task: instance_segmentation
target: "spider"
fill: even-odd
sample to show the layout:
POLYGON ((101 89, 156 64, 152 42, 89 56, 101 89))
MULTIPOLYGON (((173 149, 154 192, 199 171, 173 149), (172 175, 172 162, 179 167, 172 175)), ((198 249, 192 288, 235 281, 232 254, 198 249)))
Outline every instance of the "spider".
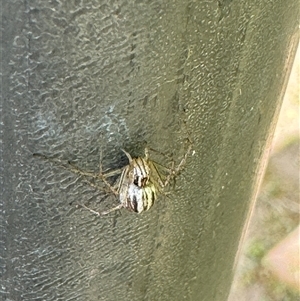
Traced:
MULTIPOLYGON (((129 153, 122 149, 122 150, 128 158, 129 164, 119 169, 104 173, 102 171, 102 166, 100 163, 100 169, 99 173, 95 173, 84 171, 79 168, 72 163, 68 162, 69 170, 75 173, 85 177, 91 177, 100 180, 104 183, 106 189, 103 189, 115 195, 120 204, 105 211, 100 212, 92 209, 82 204, 79 205, 97 216, 106 215, 114 211, 124 208, 132 212, 141 213, 150 209, 153 205, 159 194, 163 193, 165 188, 181 171, 184 167, 188 156, 192 149, 192 143, 190 142, 187 150, 176 168, 173 161, 171 168, 167 168, 149 159, 149 148, 145 149, 144 157, 132 157, 129 153), (111 185, 108 179, 119 174, 121 175, 115 184, 111 185), (159 170, 163 170, 163 173, 159 170)), ((48 160, 57 161, 57 160, 35 152, 34 156, 38 156, 48 160)), ((91 182, 87 182, 92 186, 99 189, 100 187, 91 182)))

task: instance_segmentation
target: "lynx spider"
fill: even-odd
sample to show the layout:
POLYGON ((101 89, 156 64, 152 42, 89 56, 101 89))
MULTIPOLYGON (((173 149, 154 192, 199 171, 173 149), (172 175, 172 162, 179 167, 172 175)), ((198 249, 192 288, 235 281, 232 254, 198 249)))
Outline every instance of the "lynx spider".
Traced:
MULTIPOLYGON (((130 211, 138 213, 149 210, 153 205, 159 194, 164 193, 164 188, 168 186, 170 182, 179 174, 184 167, 188 156, 192 149, 192 142, 188 139, 189 145, 179 164, 175 167, 173 162, 171 168, 167 168, 149 159, 149 149, 146 147, 144 157, 132 157, 129 153, 122 149, 130 163, 122 168, 103 173, 102 169, 101 158, 100 159, 100 166, 99 173, 95 173, 84 171, 73 164, 69 162, 68 163, 70 171, 85 177, 90 177, 96 179, 100 179, 105 185, 106 189, 101 188, 88 180, 87 183, 93 187, 100 189, 113 194, 119 199, 120 204, 105 211, 100 212, 92 209, 82 204, 78 205, 98 216, 106 215, 114 211, 124 208, 130 211), (107 179, 121 173, 121 175, 116 184, 112 186, 107 179), (168 173, 163 180, 162 176, 157 167, 158 166, 168 173)), ((58 161, 43 155, 35 153, 34 156, 38 156, 48 160, 48 159, 58 161)), ((64 168, 67 168, 61 164, 64 168)))

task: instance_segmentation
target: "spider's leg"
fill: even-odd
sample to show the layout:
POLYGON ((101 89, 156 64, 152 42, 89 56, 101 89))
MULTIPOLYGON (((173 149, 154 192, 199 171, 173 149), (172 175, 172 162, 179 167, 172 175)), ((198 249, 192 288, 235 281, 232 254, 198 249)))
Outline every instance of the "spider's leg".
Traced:
POLYGON ((189 144, 188 148, 186 152, 182 158, 180 162, 177 166, 178 167, 174 167, 174 164, 170 172, 166 179, 164 183, 165 186, 169 184, 169 182, 177 176, 178 176, 180 172, 181 172, 184 167, 186 163, 186 161, 189 155, 192 150, 192 142, 188 139, 190 143, 189 144))
POLYGON ((72 167, 71 171, 75 173, 77 173, 83 176, 95 178, 100 179, 108 188, 113 194, 118 195, 118 190, 107 181, 107 178, 114 176, 123 172, 124 168, 122 168, 110 171, 106 173, 97 173, 87 172, 80 169, 76 166, 70 162, 69 163, 72 167))
POLYGON ((156 150, 152 148, 145 148, 145 158, 148 158, 149 156, 149 150, 150 150, 159 154, 165 157, 170 161, 171 161, 171 167, 169 168, 163 165, 151 160, 152 161, 148 160, 148 162, 151 162, 155 171, 156 175, 157 175, 159 180, 158 181, 161 187, 164 187, 168 185, 170 181, 173 177, 175 170, 174 165, 175 167, 175 162, 173 158, 167 154, 160 151, 156 150), (165 171, 167 175, 164 180, 162 178, 156 166, 156 164, 160 168, 165 171))
POLYGON ((88 207, 82 204, 78 205, 80 206, 94 214, 100 217, 101 216, 106 215, 114 211, 121 209, 123 206, 124 205, 120 204, 117 206, 112 208, 105 211, 99 212, 88 207))
POLYGON ((149 150, 153 152, 157 153, 167 158, 168 160, 173 161, 174 161, 172 157, 169 155, 165 153, 158 150, 154 149, 150 147, 146 147, 145 150, 145 157, 148 158, 149 156, 149 150))

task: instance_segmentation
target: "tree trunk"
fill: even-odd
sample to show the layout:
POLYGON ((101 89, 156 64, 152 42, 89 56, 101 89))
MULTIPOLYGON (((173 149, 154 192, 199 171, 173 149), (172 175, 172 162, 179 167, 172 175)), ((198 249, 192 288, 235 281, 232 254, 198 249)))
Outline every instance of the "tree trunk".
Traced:
MULTIPOLYGON (((35 0, 19 3, 10 0, 2 4, 3 43, 2 60, 2 197, 1 265, 3 269, 1 293, 6 300, 117 300, 179 301, 186 300, 226 301, 232 280, 235 256, 255 197, 273 132, 298 38, 298 1, 182 1, 48 1, 35 0), (99 210, 116 205, 112 197, 103 198, 103 193, 87 185, 83 179, 54 164, 33 158, 32 154, 37 152, 56 157, 65 162, 70 159, 83 169, 98 171, 100 152, 104 169, 119 168, 127 164, 121 147, 134 156, 142 156, 145 145, 173 156, 177 165, 186 151, 188 138, 194 143, 183 171, 159 198, 150 210, 139 215, 122 210, 101 219, 76 206, 77 202, 99 210)), ((150 158, 168 167, 171 160, 153 151, 150 158)))

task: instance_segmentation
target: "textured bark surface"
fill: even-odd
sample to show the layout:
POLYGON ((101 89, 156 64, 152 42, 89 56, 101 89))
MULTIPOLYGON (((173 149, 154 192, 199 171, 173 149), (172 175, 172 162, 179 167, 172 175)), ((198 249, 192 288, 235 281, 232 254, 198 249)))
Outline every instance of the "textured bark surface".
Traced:
MULTIPOLYGON (((134 300, 208 300, 226 300, 231 284, 234 261, 242 231, 257 188, 264 153, 274 128, 297 38, 298 1, 205 1, 57 1, 37 1, 3 3, 2 97, 1 218, 1 258, 2 280, 1 296, 7 300, 134 300), (137 215, 124 211, 106 218, 97 218, 82 210, 77 210, 72 202, 87 203, 98 209, 112 206, 111 199, 102 200, 102 195, 68 171, 32 157, 33 152, 56 156, 63 160, 72 160, 84 169, 98 171, 99 153, 103 151, 103 163, 106 168, 122 167, 126 161, 120 149, 124 148, 133 155, 142 155, 145 144, 166 153, 173 153, 175 160, 179 161, 186 148, 187 128, 193 141, 194 155, 189 157, 186 167, 167 197, 162 195, 150 211, 137 215)), ((167 165, 166 159, 158 156, 157 161, 167 165)))

